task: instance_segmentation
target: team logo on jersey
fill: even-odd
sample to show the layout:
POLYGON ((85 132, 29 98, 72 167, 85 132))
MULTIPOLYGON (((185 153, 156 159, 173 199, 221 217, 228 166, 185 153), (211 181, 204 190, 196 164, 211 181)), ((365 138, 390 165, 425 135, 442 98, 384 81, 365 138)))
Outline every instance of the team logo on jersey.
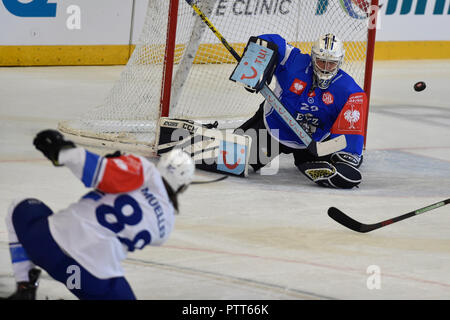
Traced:
POLYGON ((126 155, 128 156, 122 156, 118 158, 113 158, 111 159, 114 164, 115 164, 117 168, 123 171, 126 171, 132 174, 140 174, 142 168, 142 164, 139 158, 135 157, 131 155, 126 155))
POLYGON ((317 95, 316 94, 314 90, 313 91, 309 91, 308 93, 308 97, 313 98, 317 95))
POLYGON ((126 192, 137 188, 142 185, 144 178, 142 163, 140 159, 132 155, 123 155, 118 158, 106 158, 106 163, 104 167, 104 171, 102 177, 100 175, 98 187, 102 191, 110 193, 117 193, 126 192))
POLYGON ((119 159, 115 159, 111 160, 117 165, 117 167, 124 171, 127 171, 128 170, 128 166, 127 165, 123 160, 119 159))
POLYGON ((348 110, 344 112, 344 116, 345 120, 350 123, 350 126, 348 127, 349 131, 351 129, 356 129, 355 124, 358 123, 358 122, 360 118, 360 113, 359 111, 354 109, 354 105, 351 105, 351 109, 348 110))
POLYGON ((334 124, 332 128, 331 132, 335 134, 364 134, 364 124, 365 122, 364 115, 366 111, 366 97, 364 93, 357 93, 351 95, 341 111, 340 115, 334 124))
POLYGON ((296 78, 292 84, 289 90, 294 93, 298 95, 301 95, 305 89, 307 85, 307 83, 303 81, 296 78))
POLYGON ((333 104, 334 103, 334 99, 333 95, 329 92, 324 92, 326 93, 323 93, 322 97, 322 101, 327 105, 333 104))
POLYGON ((308 96, 307 100, 309 104, 314 104, 315 100, 315 98, 316 94, 314 90, 313 91, 309 91, 307 95, 308 96))

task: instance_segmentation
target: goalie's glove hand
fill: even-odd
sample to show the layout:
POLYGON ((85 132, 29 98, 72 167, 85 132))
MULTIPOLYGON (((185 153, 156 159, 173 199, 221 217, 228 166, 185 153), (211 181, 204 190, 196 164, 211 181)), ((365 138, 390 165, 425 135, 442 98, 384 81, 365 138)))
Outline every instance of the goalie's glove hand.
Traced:
POLYGON ((353 188, 360 184, 362 176, 358 169, 344 162, 339 162, 332 164, 325 161, 317 161, 315 162, 307 162, 298 164, 297 166, 301 172, 314 182, 321 186, 327 187, 347 189, 353 188))
POLYGON ((34 146, 40 151, 52 162, 54 166, 63 166, 58 163, 58 159, 59 153, 62 149, 75 148, 75 144, 71 141, 65 140, 62 134, 55 130, 48 129, 40 132, 37 134, 33 142, 34 146))

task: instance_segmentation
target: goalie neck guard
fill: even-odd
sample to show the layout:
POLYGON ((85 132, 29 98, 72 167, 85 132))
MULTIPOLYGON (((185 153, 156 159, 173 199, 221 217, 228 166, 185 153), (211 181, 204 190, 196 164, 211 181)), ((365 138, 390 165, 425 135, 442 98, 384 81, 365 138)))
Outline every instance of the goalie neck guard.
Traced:
POLYGON ((343 47, 342 41, 332 34, 327 34, 322 36, 314 43, 311 52, 314 74, 316 78, 318 87, 322 89, 327 89, 338 72, 343 61, 345 51, 343 47))

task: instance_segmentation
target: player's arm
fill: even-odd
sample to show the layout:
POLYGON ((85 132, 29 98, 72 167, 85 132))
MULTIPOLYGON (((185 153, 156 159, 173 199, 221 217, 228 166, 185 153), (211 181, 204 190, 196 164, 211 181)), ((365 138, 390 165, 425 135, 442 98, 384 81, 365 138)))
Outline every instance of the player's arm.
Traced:
POLYGON ((364 138, 365 122, 367 110, 367 95, 363 92, 358 92, 350 95, 334 123, 330 131, 330 138, 333 138, 339 135, 345 135, 347 143, 347 147, 331 156, 332 163, 343 162, 358 168, 362 161, 362 154, 364 142, 364 138))
POLYGON ((297 165, 301 172, 306 175, 309 179, 322 186, 338 188, 352 188, 360 184, 362 180, 362 176, 358 168, 362 162, 362 152, 364 140, 364 123, 367 110, 367 99, 364 91, 350 95, 331 129, 331 138, 344 134, 347 141, 347 147, 339 152, 334 153, 330 156, 317 161, 301 163, 297 165))
POLYGON ((106 193, 121 193, 131 191, 140 187, 144 182, 144 174, 142 162, 140 158, 132 155, 123 155, 111 157, 102 157, 83 148, 75 148, 61 151, 59 158, 60 163, 67 166, 83 183, 87 187, 95 188, 106 193))
POLYGON ((76 147, 73 142, 65 140, 63 136, 57 131, 53 130, 46 130, 39 133, 34 140, 35 147, 39 150, 56 166, 66 166, 72 171, 75 176, 81 180, 86 187, 96 188, 107 193, 120 193, 138 189, 144 182, 144 174, 141 159, 132 155, 124 155, 116 154, 110 157, 103 157, 80 147, 76 147))

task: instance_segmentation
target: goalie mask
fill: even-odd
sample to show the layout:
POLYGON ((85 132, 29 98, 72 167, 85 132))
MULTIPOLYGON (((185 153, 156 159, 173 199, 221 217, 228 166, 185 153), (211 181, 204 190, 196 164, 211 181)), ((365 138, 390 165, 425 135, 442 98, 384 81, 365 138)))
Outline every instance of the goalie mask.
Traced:
POLYGON ((345 50, 344 52, 342 41, 332 34, 327 34, 321 37, 313 45, 311 53, 313 68, 317 83, 319 88, 323 89, 327 89, 338 72, 343 61, 345 50))
POLYGON ((184 191, 192 181, 195 170, 195 165, 193 159, 185 152, 180 149, 174 149, 171 151, 163 154, 160 159, 157 165, 157 168, 161 175, 172 189, 176 193, 180 193, 184 191))

